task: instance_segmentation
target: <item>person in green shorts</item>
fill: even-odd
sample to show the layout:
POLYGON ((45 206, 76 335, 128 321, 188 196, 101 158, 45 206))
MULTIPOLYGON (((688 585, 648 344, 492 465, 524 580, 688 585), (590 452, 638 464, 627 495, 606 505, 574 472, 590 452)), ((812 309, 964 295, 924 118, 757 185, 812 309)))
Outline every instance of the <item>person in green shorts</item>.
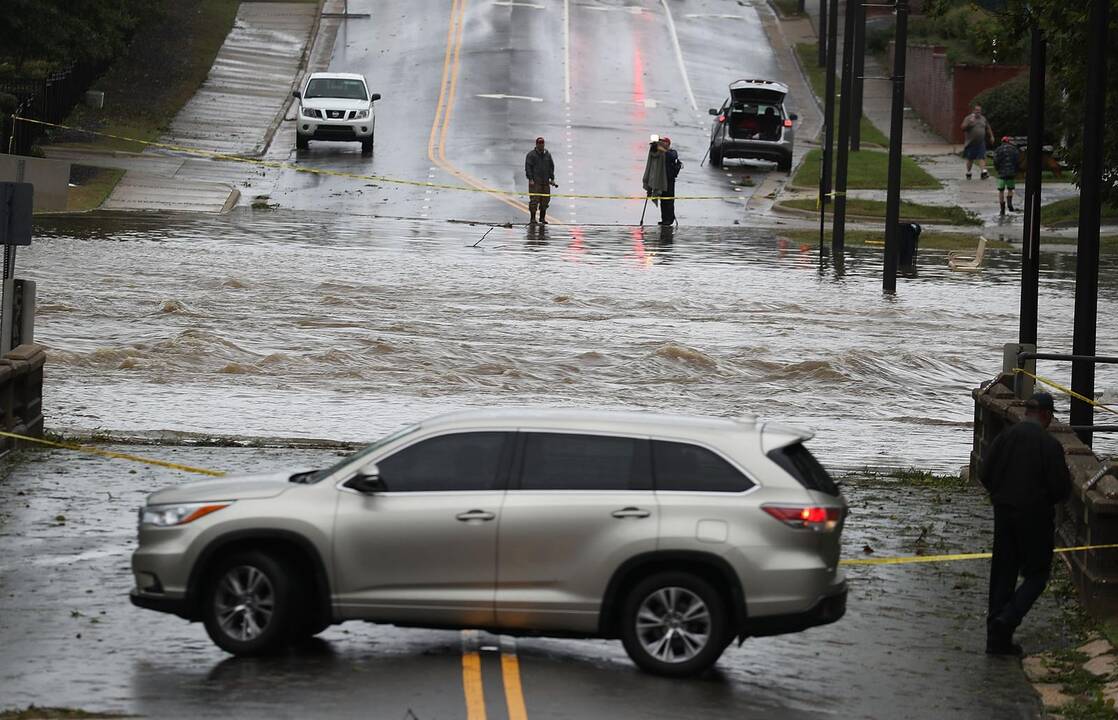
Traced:
POLYGON ((1000 215, 1005 216, 1007 208, 1011 212, 1015 212, 1013 205, 1013 196, 1016 176, 1019 169, 1020 157, 1020 151, 1009 136, 1004 136, 999 146, 994 152, 994 166, 998 176, 997 185, 1000 207, 1000 215))

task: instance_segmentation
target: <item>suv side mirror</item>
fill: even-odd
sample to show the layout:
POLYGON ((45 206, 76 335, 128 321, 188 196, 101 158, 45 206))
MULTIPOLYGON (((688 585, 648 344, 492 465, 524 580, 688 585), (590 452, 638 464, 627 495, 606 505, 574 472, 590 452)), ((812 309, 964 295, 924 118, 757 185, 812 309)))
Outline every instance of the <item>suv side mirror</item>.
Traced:
POLYGON ((790 120, 794 121, 798 120, 798 114, 794 113, 792 113, 788 116, 790 120))
POLYGON ((374 102, 381 99, 381 94, 377 93, 373 93, 370 97, 370 102, 374 102))
POLYGON ((344 487, 351 489, 363 494, 374 494, 379 492, 383 492, 387 489, 385 484, 380 477, 378 468, 374 465, 365 468, 344 484, 344 487))
POLYGON ((300 91, 296 90, 292 92, 292 96, 296 98, 301 98, 301 95, 300 91))
POLYGON ((714 108, 710 108, 708 111, 709 115, 716 116, 720 114, 719 110, 714 108))

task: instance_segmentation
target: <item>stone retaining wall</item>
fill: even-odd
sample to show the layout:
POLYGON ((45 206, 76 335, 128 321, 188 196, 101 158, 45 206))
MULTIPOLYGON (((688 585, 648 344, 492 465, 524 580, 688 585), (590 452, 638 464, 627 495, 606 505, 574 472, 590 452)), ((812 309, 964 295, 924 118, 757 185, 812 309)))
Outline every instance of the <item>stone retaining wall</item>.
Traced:
MULTIPOLYGON (((17 347, 0 359, 0 417, 2 421, 1 429, 7 432, 34 437, 43 436, 42 396, 43 374, 46 358, 45 350, 41 345, 25 344, 17 347)), ((18 441, 12 438, 0 437, 0 452, 6 452, 16 447, 18 441)))

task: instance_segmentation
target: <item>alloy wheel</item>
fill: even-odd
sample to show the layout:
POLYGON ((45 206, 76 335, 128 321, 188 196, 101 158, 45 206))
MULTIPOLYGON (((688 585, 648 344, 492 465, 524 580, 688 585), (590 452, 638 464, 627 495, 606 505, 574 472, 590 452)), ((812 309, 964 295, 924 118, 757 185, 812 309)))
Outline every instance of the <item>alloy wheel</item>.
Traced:
POLYGON ((275 591, 271 581, 265 573, 252 565, 240 565, 231 568, 221 577, 213 600, 216 618, 223 633, 237 641, 252 641, 265 631, 272 620, 275 609, 275 591))
POLYGON ((641 602, 635 617, 637 638, 648 655, 664 663, 684 663, 696 657, 710 642, 712 626, 711 613, 705 602, 695 593, 686 588, 674 586, 660 588, 650 594, 641 602))

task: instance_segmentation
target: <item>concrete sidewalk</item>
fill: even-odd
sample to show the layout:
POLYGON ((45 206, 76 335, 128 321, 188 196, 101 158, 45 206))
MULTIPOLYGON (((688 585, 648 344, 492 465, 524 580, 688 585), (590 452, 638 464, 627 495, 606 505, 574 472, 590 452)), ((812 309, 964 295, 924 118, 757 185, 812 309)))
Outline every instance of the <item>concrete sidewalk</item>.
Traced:
MULTIPOLYGON (((203 86, 176 116, 158 143, 250 157, 262 156, 284 116, 294 87, 303 69, 320 18, 320 3, 265 3, 243 2, 203 86)), ((214 160, 154 147, 135 153, 47 147, 47 156, 77 164, 125 169, 127 173, 101 207, 122 210, 177 210, 201 212, 223 212, 236 205, 241 190, 270 175, 266 168, 248 163, 214 160)))

